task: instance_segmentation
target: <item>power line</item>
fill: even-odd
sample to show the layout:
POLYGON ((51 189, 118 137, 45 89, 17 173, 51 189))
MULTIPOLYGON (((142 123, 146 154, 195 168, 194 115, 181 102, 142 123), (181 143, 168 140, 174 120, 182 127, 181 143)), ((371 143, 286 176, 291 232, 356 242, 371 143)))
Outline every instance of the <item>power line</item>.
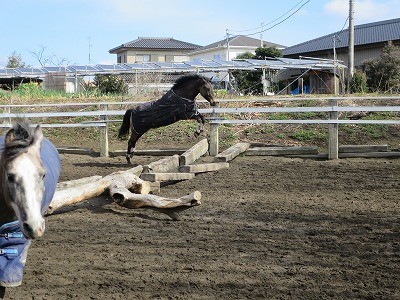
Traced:
POLYGON ((247 32, 257 30, 261 28, 262 28, 262 30, 249 34, 245 36, 250 36, 262 33, 273 28, 278 25, 282 23, 288 19, 296 13, 309 2, 311 1, 309 0, 302 4, 303 0, 299 2, 289 10, 285 13, 279 17, 270 22, 264 24, 264 22, 261 23, 261 26, 256 27, 251 29, 241 30, 228 30, 231 32, 239 33, 243 32, 247 32), (294 10, 295 9, 296 9, 294 12, 287 17, 281 21, 265 29, 263 29, 265 26, 273 23, 277 21, 288 14, 289 13, 294 10), (299 7, 297 6, 302 5, 299 7), (297 9, 295 8, 298 7, 297 9))
POLYGON ((287 20, 295 14, 303 7, 309 2, 312 0, 308 0, 304 3, 297 9, 287 17, 281 21, 261 31, 246 35, 249 36, 259 34, 266 31, 271 29, 282 23, 287 20))

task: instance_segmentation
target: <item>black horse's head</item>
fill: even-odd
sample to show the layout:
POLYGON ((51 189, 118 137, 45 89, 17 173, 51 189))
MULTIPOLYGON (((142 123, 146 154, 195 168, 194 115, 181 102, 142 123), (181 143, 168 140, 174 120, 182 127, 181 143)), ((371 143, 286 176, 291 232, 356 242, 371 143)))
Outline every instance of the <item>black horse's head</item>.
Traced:
POLYGON ((202 79, 202 83, 199 91, 202 96, 209 102, 211 106, 215 106, 216 104, 215 100, 215 96, 212 85, 212 79, 207 78, 202 76, 201 79, 202 79))
POLYGON ((175 93, 182 97, 194 100, 196 96, 200 93, 212 106, 216 105, 214 92, 213 90, 212 83, 211 79, 205 77, 197 74, 193 74, 191 75, 187 75, 179 78, 175 83, 172 88, 175 93))

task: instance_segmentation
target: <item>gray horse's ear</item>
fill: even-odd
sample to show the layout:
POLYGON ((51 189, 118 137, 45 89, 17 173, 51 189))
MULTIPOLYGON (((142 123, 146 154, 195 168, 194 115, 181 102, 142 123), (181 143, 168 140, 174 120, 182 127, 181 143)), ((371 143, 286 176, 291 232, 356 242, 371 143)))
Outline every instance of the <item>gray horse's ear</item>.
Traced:
POLYGON ((34 141, 35 141, 34 144, 35 145, 41 146, 40 145, 43 139, 43 135, 42 130, 40 126, 41 125, 37 125, 34 131, 35 138, 34 141))
POLYGON ((6 133, 5 140, 5 144, 7 144, 13 142, 15 138, 15 133, 14 135, 15 131, 14 128, 12 128, 6 133))

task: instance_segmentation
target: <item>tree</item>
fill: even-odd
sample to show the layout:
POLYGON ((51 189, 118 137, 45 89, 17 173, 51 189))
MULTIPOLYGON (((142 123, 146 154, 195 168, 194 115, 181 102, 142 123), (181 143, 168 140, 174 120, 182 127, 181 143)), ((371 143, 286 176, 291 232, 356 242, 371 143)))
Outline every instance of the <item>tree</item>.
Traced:
POLYGON ((247 51, 241 54, 237 55, 236 59, 252 59, 254 58, 254 54, 253 54, 249 51, 247 51))
POLYGON ((98 89, 101 93, 108 94, 126 94, 128 91, 128 87, 127 85, 121 77, 114 75, 96 75, 94 79, 94 84, 98 89))
POLYGON ((400 47, 394 46, 392 42, 388 42, 388 43, 382 50, 381 56, 379 60, 374 60, 363 63, 363 68, 365 73, 367 77, 367 84, 371 92, 388 92, 386 91, 395 92, 400 92, 400 47))
MULTIPOLYGON (((232 72, 236 80, 237 88, 244 94, 262 94, 263 88, 261 81, 262 71, 246 71, 240 70, 232 72)), ((236 57, 242 59, 264 59, 267 57, 275 58, 276 57, 282 57, 282 52, 274 47, 260 47, 255 50, 255 55, 250 52, 246 52, 241 54, 236 57)))
POLYGON ((41 45, 37 51, 30 51, 31 53, 39 63, 42 66, 56 66, 67 65, 69 64, 69 60, 65 58, 60 58, 55 55, 52 51, 48 50, 47 50, 45 46, 41 45), (48 51, 49 52, 51 53, 49 55, 48 51))
POLYGON ((22 58, 20 54, 19 54, 15 51, 13 51, 9 57, 8 55, 8 61, 6 65, 7 68, 12 68, 25 67, 26 65, 22 60, 22 58))
POLYGON ((274 47, 260 47, 255 50, 255 54, 254 58, 257 59, 264 59, 268 57, 272 58, 281 57, 282 57, 282 51, 274 47))

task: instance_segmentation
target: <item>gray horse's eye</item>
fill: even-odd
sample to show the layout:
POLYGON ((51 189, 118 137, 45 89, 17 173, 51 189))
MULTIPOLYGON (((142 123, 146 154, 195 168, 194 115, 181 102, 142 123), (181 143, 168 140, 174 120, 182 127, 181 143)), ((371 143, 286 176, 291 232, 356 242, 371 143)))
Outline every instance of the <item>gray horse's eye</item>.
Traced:
POLYGON ((11 183, 15 182, 15 175, 13 174, 7 174, 7 180, 11 183))

